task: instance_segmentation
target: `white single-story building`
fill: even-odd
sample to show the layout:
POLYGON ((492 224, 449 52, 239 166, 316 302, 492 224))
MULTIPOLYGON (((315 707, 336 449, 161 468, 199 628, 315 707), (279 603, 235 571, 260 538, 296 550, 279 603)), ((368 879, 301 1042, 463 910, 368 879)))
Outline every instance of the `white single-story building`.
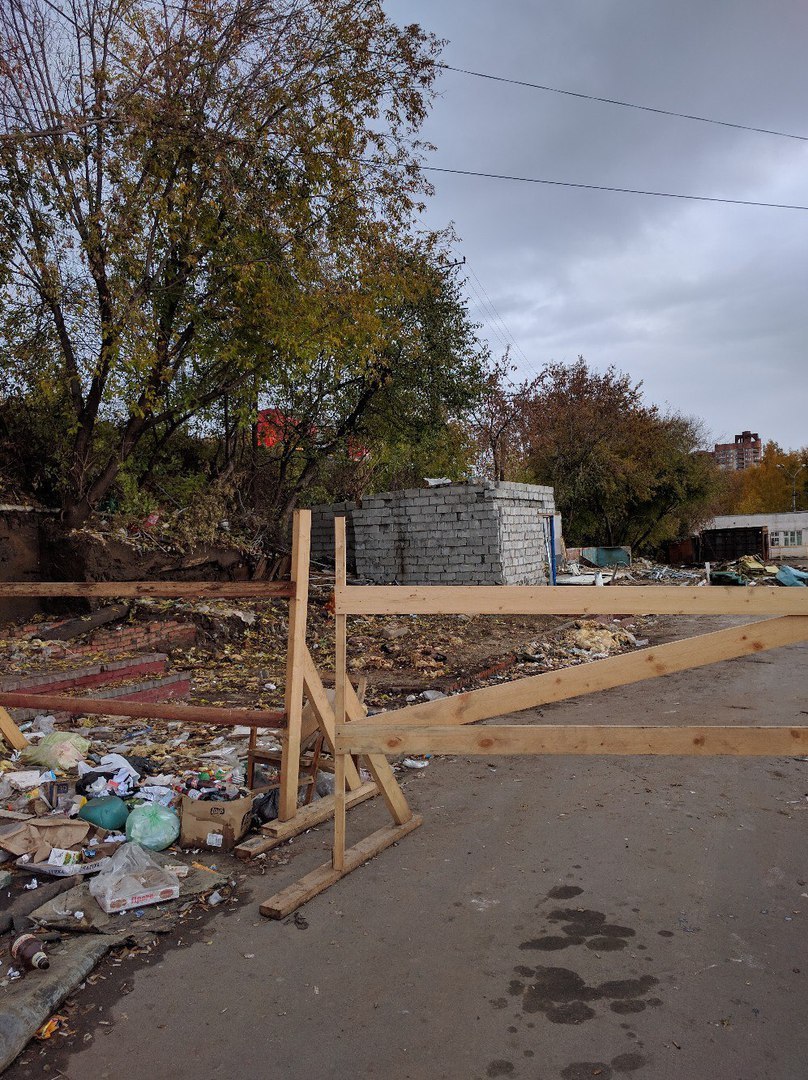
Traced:
POLYGON ((808 510, 784 513, 727 515, 717 517, 706 527, 717 529, 759 527, 769 527, 770 558, 787 562, 791 559, 808 559, 808 510))

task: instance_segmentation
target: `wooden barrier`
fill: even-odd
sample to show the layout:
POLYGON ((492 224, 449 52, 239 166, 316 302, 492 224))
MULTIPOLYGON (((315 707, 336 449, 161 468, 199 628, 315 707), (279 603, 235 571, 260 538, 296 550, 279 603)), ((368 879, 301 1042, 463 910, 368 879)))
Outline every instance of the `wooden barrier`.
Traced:
MULTIPOLYGON (((14 749, 23 749, 28 743, 7 711, 6 707, 39 708, 71 713, 126 716, 141 719, 150 718, 226 726, 240 725, 278 732, 282 744, 279 817, 290 836, 308 827, 304 818, 296 829, 299 814, 297 806, 304 680, 308 686, 323 689, 305 644, 307 617, 311 512, 303 509, 293 516, 292 563, 290 581, 282 582, 0 582, 0 598, 42 596, 88 598, 267 599, 289 599, 290 606, 285 705, 283 710, 252 709, 137 702, 112 699, 14 692, 0 693, 0 733, 14 749)), ((317 715, 329 745, 333 747, 334 725, 320 708, 317 715)), ((352 789, 362 785, 356 768, 349 774, 352 789)))
POLYGON ((263 913, 279 917, 334 882, 404 834, 401 816, 394 816, 394 825, 351 848, 346 848, 344 810, 346 764, 357 754, 383 758, 385 754, 460 754, 703 755, 759 756, 803 754, 808 748, 808 726, 756 726, 494 725, 466 730, 465 725, 567 699, 808 640, 808 590, 770 587, 641 587, 593 588, 482 586, 347 586, 345 567, 345 521, 337 517, 335 607, 337 630, 337 704, 335 715, 336 808, 331 862, 262 905, 263 913), (352 615, 467 614, 524 615, 596 615, 612 614, 741 615, 758 621, 618 656, 389 711, 366 721, 345 709, 347 618, 352 615))

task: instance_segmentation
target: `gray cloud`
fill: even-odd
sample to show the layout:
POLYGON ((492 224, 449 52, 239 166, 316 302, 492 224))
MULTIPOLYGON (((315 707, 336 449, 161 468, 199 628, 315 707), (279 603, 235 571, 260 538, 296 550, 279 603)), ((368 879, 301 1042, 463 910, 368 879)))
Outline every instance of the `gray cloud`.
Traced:
MULTIPOLYGON (((431 226, 454 220, 468 262, 509 329, 498 327, 472 274, 468 279, 473 311, 495 351, 511 336, 526 356, 524 374, 551 359, 572 359, 580 352, 598 369, 613 363, 644 383, 650 399, 702 417, 716 438, 749 427, 790 447, 808 443, 805 409, 808 338, 808 212, 735 207, 434 175, 436 191, 426 218, 431 226)), ((491 4, 489 0, 388 0, 387 10, 399 23, 416 21, 448 40, 443 59, 449 64, 626 100, 808 135, 804 104, 808 97, 808 7, 789 0, 714 0, 710 4, 689 0, 663 5, 621 0, 491 4)), ((808 204, 808 144, 586 102, 445 72, 426 134, 438 147, 431 163, 493 172, 688 193, 808 204)))

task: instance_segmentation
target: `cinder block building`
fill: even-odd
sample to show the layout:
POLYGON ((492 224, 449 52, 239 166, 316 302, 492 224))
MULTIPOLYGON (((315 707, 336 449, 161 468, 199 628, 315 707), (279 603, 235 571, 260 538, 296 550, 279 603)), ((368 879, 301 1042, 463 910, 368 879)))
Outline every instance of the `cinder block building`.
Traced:
POLYGON ((550 583, 553 536, 560 537, 560 520, 555 513, 553 488, 495 481, 478 481, 381 493, 355 502, 312 507, 312 555, 317 560, 333 564, 333 518, 344 514, 347 520, 349 566, 359 577, 372 583, 427 584, 495 584, 530 585, 550 583))

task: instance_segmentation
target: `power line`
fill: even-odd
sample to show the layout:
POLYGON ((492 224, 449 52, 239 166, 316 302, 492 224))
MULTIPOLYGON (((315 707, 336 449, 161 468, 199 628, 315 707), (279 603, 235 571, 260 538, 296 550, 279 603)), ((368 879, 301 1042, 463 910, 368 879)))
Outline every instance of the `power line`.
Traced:
POLYGON ((588 190, 612 192, 700 202, 756 207, 808 211, 808 205, 774 203, 761 201, 697 195, 585 183, 501 174, 472 170, 433 166, 420 165, 422 171, 551 186, 588 190))
POLYGON ((591 94, 480 72, 439 62, 438 66, 444 69, 491 81, 510 84, 585 100, 598 102, 666 116, 675 117, 740 130, 808 142, 808 136, 706 117, 700 115, 659 108, 591 94))
POLYGON ((505 332, 512 346, 519 354, 527 366, 532 370, 533 366, 530 362, 518 343, 515 337, 494 304, 484 285, 475 271, 470 265, 469 268, 470 272, 485 297, 488 306, 505 332))

